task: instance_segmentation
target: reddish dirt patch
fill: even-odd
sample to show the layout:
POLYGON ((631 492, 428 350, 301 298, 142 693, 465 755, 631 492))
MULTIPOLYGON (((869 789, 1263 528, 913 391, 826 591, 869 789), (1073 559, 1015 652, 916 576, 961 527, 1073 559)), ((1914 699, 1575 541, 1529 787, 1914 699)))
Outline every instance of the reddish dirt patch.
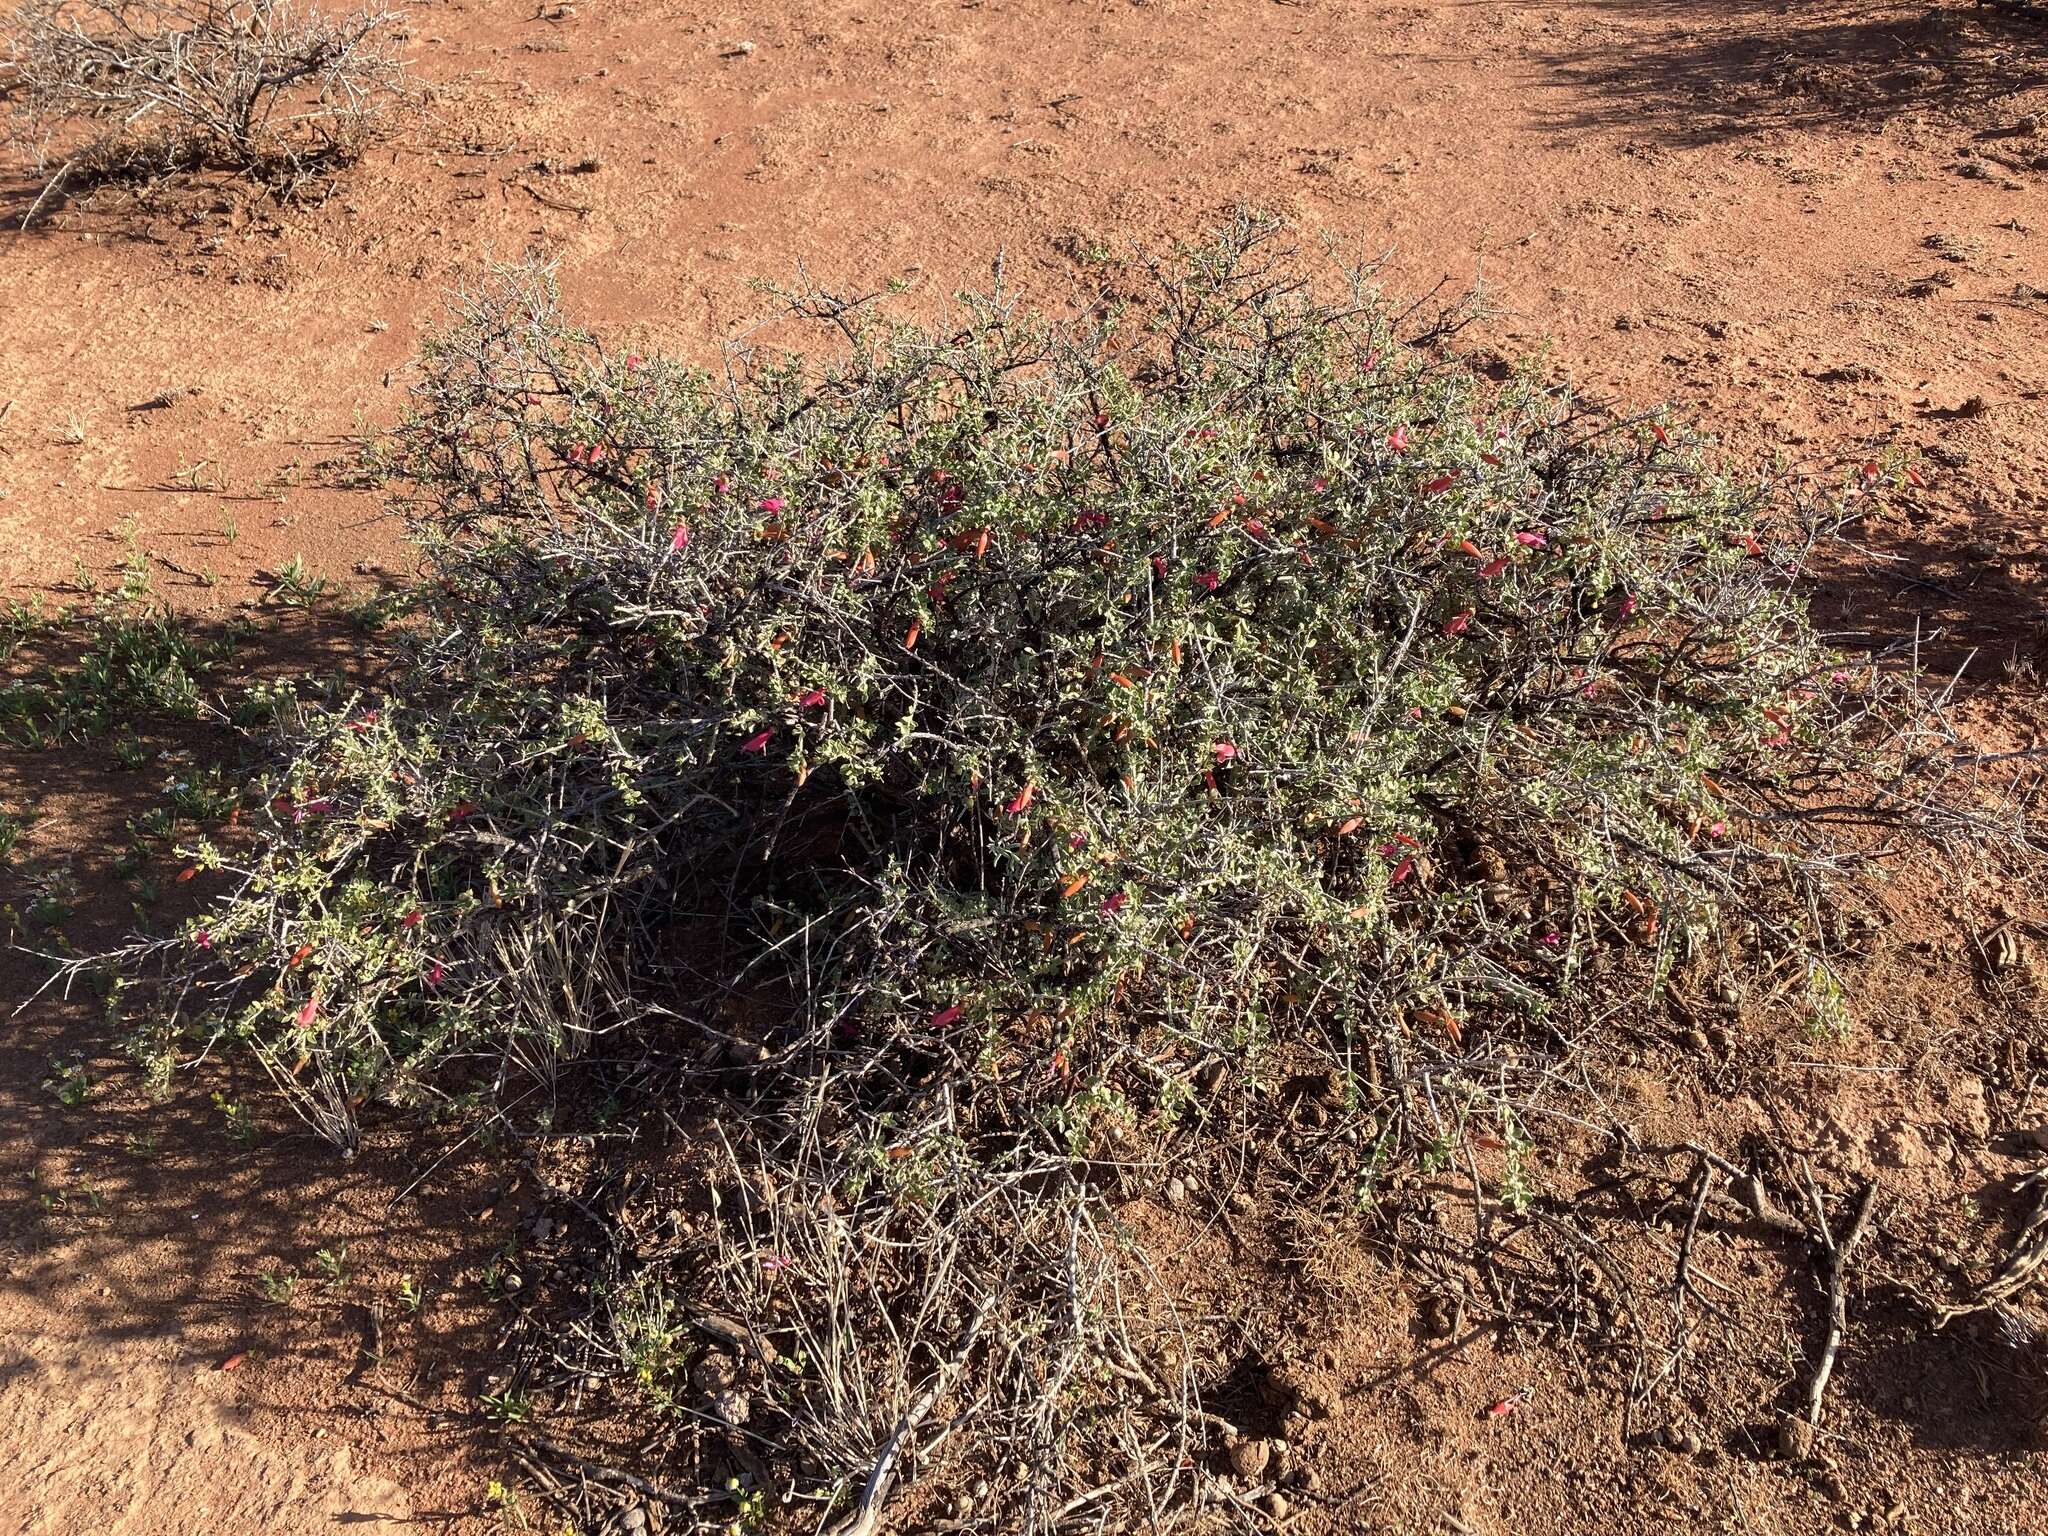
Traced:
MULTIPOLYGON (((928 308, 1006 250, 1012 274, 1052 302, 1127 244, 1184 238, 1246 201, 1386 256, 1394 292, 1482 281, 1495 311, 1475 337, 1502 365, 1531 356, 1617 410, 1674 401, 1750 462, 1916 454, 1927 491, 1864 530, 1872 558, 1823 587, 1824 612, 1850 629, 1889 637, 1942 626, 1930 654, 1968 668, 1988 745, 2038 741, 2048 460, 2048 37, 2038 20, 1991 10, 1606 0, 1542 6, 1192 0, 802 5, 711 17, 641 0, 543 11, 494 3, 417 5, 412 50, 439 92, 430 129, 363 165, 323 201, 280 209, 227 182, 69 206, 36 232, 0 236, 0 574, 23 596, 146 550, 179 603, 202 613, 252 601, 256 577, 292 558, 354 586, 403 557, 374 500, 323 468, 398 408, 405 359, 481 263, 534 250, 558 261, 570 311, 705 355, 775 313, 752 277, 870 287, 899 276, 928 308)), ((1819 1301, 1811 1263, 1738 1223, 1714 1224, 1699 1260, 1729 1287, 1707 1329, 1737 1364, 1687 1386, 1698 1451, 1624 1446, 1610 1396, 1553 1337, 1523 1323, 1437 1340, 1415 1323, 1424 1298, 1447 1290, 1418 1228, 1407 1253, 1308 1233, 1333 1298, 1318 1316, 1262 1311, 1259 1288, 1304 1252, 1302 1232, 1262 1212, 1242 1253, 1202 1228, 1185 1239, 1252 1351, 1314 1379, 1295 1500, 1309 1530, 1818 1529, 1847 1521, 1989 1532, 2039 1529, 2038 1386, 1967 1325, 1930 1341, 1910 1303, 1939 1251, 1984 1274, 2048 1067, 2037 993, 1985 975, 1972 942, 2008 914, 2024 933, 2043 911, 2010 870, 1960 858, 1892 889, 1855 991, 1852 1041, 1816 1047, 1781 1008, 1754 999, 1698 1031, 1651 1021, 1615 1109, 1645 1142, 1769 1133, 1837 1177, 1875 1176, 1882 1215, 1823 1462, 1790 1471, 1770 1454, 1767 1406, 1813 1350, 1819 1301)), ((9 1025, 0 1075, 0 1160, 10 1192, 0 1238, 0 1439, 13 1453, 0 1509, 19 1530, 291 1530, 476 1507, 484 1472, 435 1454, 483 1311, 465 1299, 446 1338, 403 1340, 403 1401, 356 1376, 358 1328, 345 1295, 267 1311, 252 1277, 345 1237, 377 1285, 434 1267, 461 1296, 490 1196, 440 1173, 441 1205, 389 1207, 413 1171, 394 1162, 339 1172, 301 1141, 225 1154, 217 1124, 171 1124, 162 1161, 138 1164, 121 1143, 157 1121, 65 1110, 40 1086, 54 1057, 99 1056, 89 1010, 39 1002, 9 1025)), ((6 804, 47 810, 18 859, 97 875, 129 788, 94 761, 0 754, 6 804)), ((1673 1213, 1618 1203, 1614 1241, 1649 1275, 1673 1213)), ((1569 1195, 1597 1174, 1597 1149, 1559 1136, 1544 1167, 1549 1190, 1569 1195)), ((1450 1187, 1418 1198, 1444 1232, 1471 1216, 1450 1187)))

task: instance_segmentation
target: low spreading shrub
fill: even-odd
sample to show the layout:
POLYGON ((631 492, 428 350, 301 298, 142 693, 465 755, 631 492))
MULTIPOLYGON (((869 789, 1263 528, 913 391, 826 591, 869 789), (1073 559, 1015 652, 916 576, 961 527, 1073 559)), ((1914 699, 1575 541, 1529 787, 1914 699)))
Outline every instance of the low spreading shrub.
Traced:
MULTIPOLYGON (((1135 1172, 1255 1134, 1272 1083, 1316 1073, 1326 1110, 1297 1164, 1366 1200, 1392 1159, 1494 1125, 1500 1199, 1526 1203, 1544 1073, 1603 1010, 1732 956, 1761 955, 1822 1008, 1838 995, 1813 894, 1837 856, 1815 802, 1892 815, 1929 729, 1907 678, 1830 652, 1795 592, 1833 503, 1726 474, 1657 420, 1601 421, 1531 377, 1486 385, 1441 346, 1457 316, 1393 312, 1355 271, 1326 294, 1254 220, 1154 271, 1151 296, 1080 322, 1034 318, 997 285, 940 330, 886 323, 866 303, 794 297, 829 343, 811 357, 736 354, 716 373, 609 345, 565 322, 545 272, 500 272, 426 351, 411 416, 382 449, 417 536, 421 573, 393 637, 408 665, 389 694, 296 712, 262 813, 189 855, 213 901, 189 927, 127 951, 139 1047, 177 1057, 227 1042, 255 1056, 310 1122, 347 1149, 367 1101, 414 1105, 486 1086, 529 1108, 571 1059, 651 1085, 705 1148, 705 1222, 674 1267, 612 1292, 615 1361, 672 1392, 668 1285, 744 1328, 751 1433, 788 1454, 793 1486, 872 1511, 939 1393, 977 1404, 969 1464, 1027 1466, 975 1507, 988 1529, 1050 1529, 1082 1487, 1113 1501, 1187 1497, 1176 1455, 1205 1434, 1187 1354, 1158 1342, 1175 1325, 1129 1288, 1142 1265, 1104 1212, 1135 1172)), ((1853 501, 1881 481, 1873 465, 1839 489, 1853 501)))
POLYGON ((213 164, 289 181, 315 166, 354 160, 407 91, 404 67, 396 51, 396 15, 370 8, 335 17, 287 0, 30 0, 0 25, 6 93, 16 117, 16 135, 58 167, 51 186, 74 174, 90 177, 213 164))

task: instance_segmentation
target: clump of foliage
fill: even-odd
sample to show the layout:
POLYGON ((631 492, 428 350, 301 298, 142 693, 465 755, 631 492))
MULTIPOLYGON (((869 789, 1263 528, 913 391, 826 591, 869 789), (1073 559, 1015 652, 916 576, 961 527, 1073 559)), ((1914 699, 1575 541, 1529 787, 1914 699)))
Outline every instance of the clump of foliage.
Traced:
MULTIPOLYGON (((412 416, 385 447, 421 549, 400 684, 337 709, 301 706, 251 835, 191 850, 215 899, 184 933, 131 950, 141 1040, 167 1054, 227 1040, 256 1056, 307 1119, 347 1149, 366 1100, 407 1104, 601 1057, 613 1081, 696 1085, 678 1110, 718 1152, 700 1193, 715 1215, 664 1281, 742 1325, 753 1434, 786 1452, 796 1486, 871 1513, 940 1392, 977 1404, 968 1462, 1029 1466, 974 1510, 987 1529, 1051 1529, 1080 1488, 1140 1506, 1189 1497, 1182 1453, 1207 1432, 1170 1321, 1124 1305, 1133 1262, 1103 1212, 1129 1174, 1246 1131, 1277 1074, 1322 1071, 1340 1113, 1303 1165, 1360 1190, 1402 1149, 1444 1144, 1473 1114, 1509 1129, 1520 1201, 1530 1086, 1600 1007, 1735 942, 1826 971, 1807 903, 1832 854, 1801 804, 1856 775, 1866 807, 1896 801, 1911 693, 1822 644, 1792 586, 1828 521, 1824 505, 1723 474, 1655 421, 1596 421, 1532 378, 1486 386, 1441 347, 1458 316, 1390 310, 1356 271, 1325 295, 1255 220, 1153 272, 1152 298, 1081 323, 1035 318, 996 284, 942 330, 886 323, 865 300, 792 299, 831 341, 826 360, 736 353, 718 374, 612 347, 565 322, 544 272, 501 272, 426 352, 412 416)), ((669 1304, 619 1284, 615 1358, 663 1392, 669 1304)))
POLYGON ((97 596, 86 609, 47 613, 16 604, 0 617, 0 664, 7 674, 0 682, 0 740, 30 749, 97 739, 144 722, 190 721, 200 716, 202 682, 232 649, 233 633, 200 631, 148 597, 145 586, 133 585, 97 596))
POLYGON ((0 25, 5 87, 16 118, 16 135, 60 166, 43 196, 73 173, 88 177, 159 172, 193 166, 219 166, 289 183, 318 166, 352 162, 408 94, 405 69, 396 49, 397 15, 374 7, 334 16, 289 0, 30 0, 0 25))

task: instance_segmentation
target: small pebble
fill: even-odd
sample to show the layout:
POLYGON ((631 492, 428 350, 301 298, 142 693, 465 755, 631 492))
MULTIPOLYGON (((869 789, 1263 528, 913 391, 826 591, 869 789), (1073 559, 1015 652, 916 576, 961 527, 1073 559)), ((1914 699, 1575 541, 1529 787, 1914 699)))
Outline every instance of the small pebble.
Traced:
POLYGON ((1250 1437, 1240 1437, 1228 1443, 1226 1453, 1234 1474, 1249 1483, 1256 1481, 1264 1475, 1270 1460, 1270 1447, 1266 1441, 1250 1437))
POLYGON ((1803 1420, 1789 1418, 1779 1426, 1778 1443, 1781 1452, 1788 1460, 1804 1460, 1812 1450, 1814 1435, 1812 1426, 1803 1420))

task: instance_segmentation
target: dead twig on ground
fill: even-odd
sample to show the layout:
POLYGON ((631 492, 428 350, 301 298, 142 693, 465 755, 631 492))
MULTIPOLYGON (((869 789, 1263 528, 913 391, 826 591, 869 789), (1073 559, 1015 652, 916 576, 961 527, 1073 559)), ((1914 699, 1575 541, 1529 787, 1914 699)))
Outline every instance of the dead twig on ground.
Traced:
POLYGON ((895 1479, 897 1468, 905 1447, 964 1364, 989 1315, 992 1303, 985 1298, 977 1307, 952 1354, 907 1411, 873 1465, 852 1518, 838 1529, 836 1536, 872 1536, 895 1479))
POLYGON ((1828 1291, 1829 1319, 1827 1335, 1805 1394, 1805 1424, 1818 1427, 1825 1391, 1834 1369, 1847 1326, 1847 1288, 1851 1261, 1867 1230, 1876 1192, 1875 1182, 1866 1183, 1856 1205, 1848 1229, 1839 1244, 1830 1237, 1818 1191, 1808 1176, 1808 1189, 1814 1205, 1819 1234, 1829 1260, 1828 1291))

